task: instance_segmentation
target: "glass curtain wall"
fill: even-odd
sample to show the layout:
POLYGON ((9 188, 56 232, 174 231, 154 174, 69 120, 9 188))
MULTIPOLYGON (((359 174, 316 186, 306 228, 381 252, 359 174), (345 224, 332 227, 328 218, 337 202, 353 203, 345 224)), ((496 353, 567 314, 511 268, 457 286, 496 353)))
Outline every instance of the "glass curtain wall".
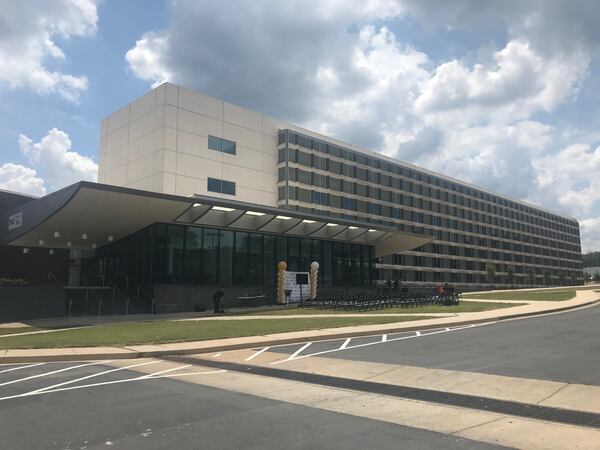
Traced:
POLYGON ((322 285, 351 285, 370 286, 374 277, 374 248, 370 246, 296 237, 292 237, 192 226, 159 223, 97 250, 95 257, 86 263, 90 271, 96 271, 89 276, 102 276, 115 279, 127 275, 143 285, 164 284, 230 285, 253 285, 276 286, 277 263, 283 260, 287 262, 289 271, 309 271, 312 260, 320 263, 319 280, 322 285))

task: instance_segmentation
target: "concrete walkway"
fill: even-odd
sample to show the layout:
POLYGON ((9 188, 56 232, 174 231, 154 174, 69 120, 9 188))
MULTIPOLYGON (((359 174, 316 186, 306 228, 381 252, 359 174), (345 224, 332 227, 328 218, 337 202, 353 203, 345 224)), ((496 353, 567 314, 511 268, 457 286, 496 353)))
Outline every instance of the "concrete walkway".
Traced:
POLYGON ((343 336, 348 337, 438 328, 495 321, 563 311, 594 304, 600 300, 600 294, 592 290, 577 291, 576 298, 565 301, 537 301, 517 307, 476 312, 459 313, 448 317, 434 317, 413 322, 404 322, 334 328, 273 334, 271 335, 242 337, 201 341, 161 344, 137 345, 121 347, 104 347, 0 350, 0 364, 7 363, 72 360, 93 360, 165 356, 169 354, 193 354, 277 345, 315 340, 332 339, 343 336))

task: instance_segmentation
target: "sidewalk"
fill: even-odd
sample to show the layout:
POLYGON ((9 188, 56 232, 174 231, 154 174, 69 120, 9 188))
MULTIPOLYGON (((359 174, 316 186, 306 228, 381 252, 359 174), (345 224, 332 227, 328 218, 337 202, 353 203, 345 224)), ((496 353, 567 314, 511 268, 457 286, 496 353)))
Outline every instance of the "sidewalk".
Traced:
POLYGON ((600 300, 600 294, 591 290, 578 291, 575 298, 565 301, 536 301, 517 307, 476 312, 455 313, 455 315, 421 320, 414 322, 405 322, 335 328, 274 334, 270 335, 233 338, 154 345, 138 345, 122 347, 97 347, 0 350, 0 364, 53 361, 125 359, 147 357, 157 357, 175 354, 192 354, 216 352, 310 341, 360 336, 449 327, 502 320, 564 311, 594 304, 600 300))

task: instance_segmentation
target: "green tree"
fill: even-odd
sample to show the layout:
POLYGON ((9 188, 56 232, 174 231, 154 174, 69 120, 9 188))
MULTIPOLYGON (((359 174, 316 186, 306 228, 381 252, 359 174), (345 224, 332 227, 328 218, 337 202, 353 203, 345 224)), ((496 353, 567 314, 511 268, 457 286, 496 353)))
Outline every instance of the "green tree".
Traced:
POLYGON ((495 280, 496 274, 496 268, 495 264, 488 262, 485 266, 487 280, 490 285, 493 285, 495 280))
POLYGON ((583 267, 599 267, 600 265, 600 252, 589 252, 589 253, 582 255, 583 267))

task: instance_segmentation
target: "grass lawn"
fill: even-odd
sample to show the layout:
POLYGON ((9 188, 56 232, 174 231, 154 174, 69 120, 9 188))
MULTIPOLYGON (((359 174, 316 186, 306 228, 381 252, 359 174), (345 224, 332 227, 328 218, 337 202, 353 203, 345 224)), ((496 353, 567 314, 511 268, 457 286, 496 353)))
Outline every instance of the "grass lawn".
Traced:
POLYGON ((489 293, 475 294, 464 294, 463 297, 468 298, 498 300, 512 300, 535 301, 535 300, 542 301, 562 301, 572 299, 576 294, 576 290, 567 290, 563 291, 502 291, 489 293))
POLYGON ((0 338, 0 349, 111 346, 192 341, 247 336, 263 335, 276 333, 360 325, 380 324, 427 319, 428 317, 419 316, 401 317, 383 317, 343 317, 269 320, 264 319, 204 321, 163 321, 122 323, 33 335, 8 337, 0 338))
POLYGON ((321 314, 342 315, 350 313, 367 314, 378 314, 383 316, 387 314, 400 313, 404 314, 435 313, 443 313, 476 312, 495 309, 519 306, 519 304, 496 303, 486 302, 463 302, 458 305, 452 306, 432 305, 419 307, 403 308, 398 307, 367 311, 347 311, 320 309, 299 308, 295 307, 275 309, 251 311, 246 311, 235 315, 292 315, 301 314, 306 315, 321 314))

